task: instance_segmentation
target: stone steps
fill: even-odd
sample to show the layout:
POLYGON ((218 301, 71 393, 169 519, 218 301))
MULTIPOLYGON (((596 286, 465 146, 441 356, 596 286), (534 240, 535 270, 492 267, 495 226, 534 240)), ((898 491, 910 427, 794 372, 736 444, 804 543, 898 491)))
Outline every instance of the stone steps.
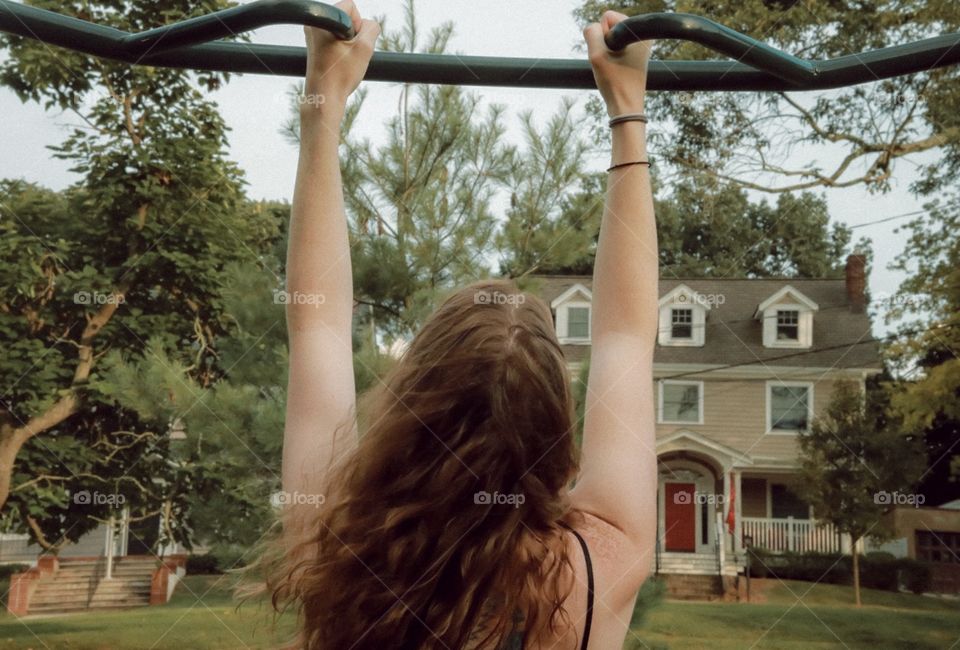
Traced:
POLYGON ((90 561, 62 560, 56 573, 45 576, 38 580, 29 605, 28 614, 66 613, 89 610, 121 609, 150 605, 151 578, 157 563, 152 558, 134 559, 121 558, 114 564, 111 580, 105 578, 106 566, 102 560, 90 561))
POLYGON ((666 596, 671 599, 684 600, 716 600, 723 597, 723 589, 720 577, 716 575, 666 574, 661 573, 658 577, 666 583, 666 596))
MULTIPOLYGON (((712 554, 676 553, 661 553, 658 572, 664 574, 718 575, 718 566, 716 556, 712 554)), ((736 575, 739 567, 728 557, 722 570, 725 575, 736 575)), ((655 564, 654 569, 658 570, 655 564)))

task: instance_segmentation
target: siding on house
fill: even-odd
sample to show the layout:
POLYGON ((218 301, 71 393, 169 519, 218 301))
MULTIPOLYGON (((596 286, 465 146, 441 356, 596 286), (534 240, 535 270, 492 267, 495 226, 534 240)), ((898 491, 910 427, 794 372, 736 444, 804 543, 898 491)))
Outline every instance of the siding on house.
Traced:
MULTIPOLYGON (((35 562, 38 556, 44 552, 40 546, 30 542, 27 535, 0 535, 0 564, 19 563, 31 564, 35 562)), ((80 557, 99 556, 104 554, 106 535, 106 524, 100 524, 81 537, 76 543, 68 545, 62 548, 59 554, 60 557, 80 557)))
MULTIPOLYGON (((748 453, 753 457, 783 461, 793 460, 798 452, 795 434, 783 433, 767 434, 767 379, 707 379, 708 375, 703 375, 703 424, 657 424, 657 437, 663 438, 678 431, 690 431, 702 434, 717 442, 748 453)), ((821 412, 829 402, 836 380, 823 379, 813 382, 814 413, 821 412)), ((697 378, 688 376, 682 379, 688 380, 697 378)))
MULTIPOLYGON (((809 382, 813 391, 813 418, 825 410, 839 381, 863 382, 866 377, 881 370, 878 346, 872 337, 870 317, 862 307, 862 276, 858 285, 849 268, 847 279, 808 279, 786 278, 738 279, 661 278, 657 289, 662 299, 682 287, 712 301, 702 323, 703 345, 657 345, 654 361, 654 378, 702 382, 702 423, 658 423, 656 429, 658 441, 681 432, 690 432, 729 448, 749 459, 741 468, 745 476, 759 477, 766 471, 788 471, 795 466, 798 453, 797 433, 768 432, 768 382, 809 382), (758 308, 781 291, 792 291, 813 304, 809 346, 771 347, 764 345, 762 317, 758 318, 758 308)), ((579 284, 578 301, 588 297, 593 284, 591 276, 532 276, 527 288, 552 306, 555 316, 564 309, 565 297, 579 284)), ((590 342, 562 345, 574 378, 578 378, 581 366, 589 358, 590 342)), ((784 297, 774 303, 792 302, 784 297)), ((655 386, 658 408, 660 392, 655 386)))

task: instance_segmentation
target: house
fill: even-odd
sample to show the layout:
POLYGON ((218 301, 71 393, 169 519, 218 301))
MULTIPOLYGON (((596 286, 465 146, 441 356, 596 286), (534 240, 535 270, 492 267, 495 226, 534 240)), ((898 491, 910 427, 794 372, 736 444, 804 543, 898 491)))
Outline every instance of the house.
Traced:
MULTIPOLYGON (((872 550, 886 551, 897 557, 904 557, 931 563, 931 592, 960 594, 960 510, 956 501, 936 507, 923 506, 919 501, 909 505, 895 505, 885 514, 885 518, 893 533, 892 539, 882 544, 872 546, 872 550)), ((904 502, 899 496, 917 496, 888 493, 888 503, 904 502)))
MULTIPOLYGON (((798 436, 828 404, 838 381, 861 382, 881 370, 880 352, 873 338, 865 298, 865 261, 861 255, 849 256, 844 279, 725 279, 661 278, 659 284, 659 329, 654 365, 657 412, 658 502, 659 535, 653 570, 666 574, 736 576, 743 564, 747 543, 773 551, 849 551, 849 545, 829 525, 819 526, 812 508, 796 496, 792 487, 797 477, 798 436)), ((590 353, 591 276, 537 276, 531 290, 546 300, 555 316, 556 329, 574 378, 590 353)))

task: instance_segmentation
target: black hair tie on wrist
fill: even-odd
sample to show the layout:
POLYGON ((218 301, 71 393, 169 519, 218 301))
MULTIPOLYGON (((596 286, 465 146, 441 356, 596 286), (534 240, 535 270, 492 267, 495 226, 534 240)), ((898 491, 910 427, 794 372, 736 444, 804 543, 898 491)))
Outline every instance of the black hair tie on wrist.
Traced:
POLYGON ((643 160, 639 161, 634 161, 621 163, 613 165, 605 170, 608 172, 618 168, 634 165, 645 165, 650 166, 651 162, 647 160, 643 160))

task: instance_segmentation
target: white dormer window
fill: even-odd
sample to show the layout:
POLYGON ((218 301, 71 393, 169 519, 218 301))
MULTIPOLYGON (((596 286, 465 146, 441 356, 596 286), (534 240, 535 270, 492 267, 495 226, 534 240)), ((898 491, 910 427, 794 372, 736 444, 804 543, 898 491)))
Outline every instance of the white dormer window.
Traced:
POLYGON ((581 306, 569 305, 566 307, 567 319, 567 329, 566 338, 586 339, 590 338, 590 306, 581 306))
POLYGON ((763 341, 764 347, 777 348, 810 348, 813 343, 813 322, 814 314, 819 308, 816 303, 794 288, 787 285, 768 298, 758 306, 755 317, 762 320, 763 341))
POLYGON ((671 339, 677 340, 684 339, 693 339, 693 309, 689 308, 685 308, 671 307, 671 339))
POLYGON ((777 324, 776 337, 776 341, 789 341, 796 342, 800 340, 799 331, 799 310, 790 309, 784 310, 778 309, 776 313, 777 324))
POLYGON ((555 311, 556 317, 555 326, 559 342, 563 344, 584 345, 590 343, 592 311, 591 307, 592 293, 583 285, 578 283, 572 286, 551 302, 551 308, 555 311))
POLYGON ((705 339, 706 312, 710 309, 709 301, 682 283, 662 297, 659 301, 659 331, 658 340, 661 345, 670 346, 703 346, 705 339))

